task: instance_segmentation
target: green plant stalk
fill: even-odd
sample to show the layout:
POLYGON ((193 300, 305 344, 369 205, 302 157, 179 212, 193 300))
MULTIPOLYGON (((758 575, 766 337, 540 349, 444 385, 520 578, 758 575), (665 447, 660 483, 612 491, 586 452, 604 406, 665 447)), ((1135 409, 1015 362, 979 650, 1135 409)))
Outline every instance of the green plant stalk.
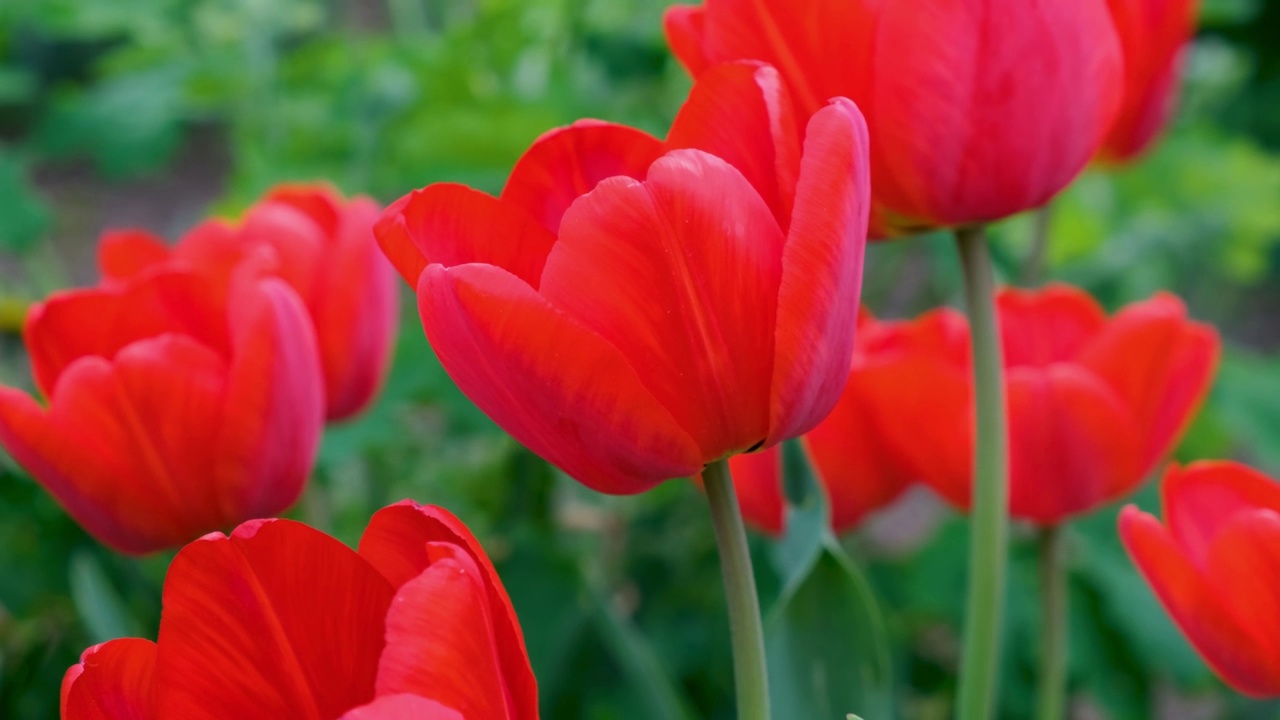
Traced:
POLYGON ((1044 277, 1048 261, 1051 223, 1052 223, 1052 202, 1048 202, 1032 212, 1032 234, 1031 247, 1024 265, 1021 279, 1024 284, 1031 285, 1038 285, 1044 277))
POLYGON ((976 422, 968 588, 957 714, 958 720, 987 720, 994 715, 1007 563, 1008 507, 1008 463, 1006 405, 998 319, 996 312, 992 268, 985 233, 981 225, 957 229, 956 236, 964 273, 966 304, 970 322, 973 363, 976 422))
POLYGON ((1039 566, 1041 597, 1041 648, 1036 720, 1061 720, 1066 712, 1067 628, 1067 606, 1068 600, 1066 558, 1066 531, 1062 526, 1049 526, 1041 530, 1039 536, 1039 566))
POLYGON ((721 459, 707 465, 702 476, 712 515, 727 599, 735 673, 735 682, 739 720, 770 720, 767 674, 762 624, 753 570, 747 543, 745 527, 726 459, 721 459))

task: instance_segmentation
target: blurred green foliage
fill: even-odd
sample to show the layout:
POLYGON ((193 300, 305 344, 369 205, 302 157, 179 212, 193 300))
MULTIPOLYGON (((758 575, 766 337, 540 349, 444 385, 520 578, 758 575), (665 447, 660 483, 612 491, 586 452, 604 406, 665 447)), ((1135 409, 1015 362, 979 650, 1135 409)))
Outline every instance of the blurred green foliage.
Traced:
MULTIPOLYGON (((0 3, 0 383, 29 386, 20 345, 13 336, 24 304, 65 283, 73 264, 92 255, 93 236, 52 243, 86 208, 51 191, 49 174, 86 171, 95 189, 138 188, 145 181, 203 178, 221 190, 211 211, 235 212, 276 180, 321 178, 386 201, 434 180, 454 180, 496 191, 521 150, 545 129, 586 116, 624 121, 661 134, 689 84, 662 44, 659 0, 256 0, 17 1, 0 3)), ((697 489, 678 480, 637 498, 599 497, 553 471, 498 430, 453 387, 424 340, 407 292, 401 340, 382 401, 358 421, 328 431, 314 481, 293 514, 353 544, 373 510, 404 497, 445 505, 471 525, 497 563, 523 623, 548 719, 732 718, 729 639, 709 517, 697 489)), ((1183 112, 1152 155, 1130 168, 1092 170, 1053 205, 1048 276, 1084 285, 1112 307, 1170 288, 1186 298, 1196 316, 1216 323, 1229 345, 1216 386, 1179 457, 1238 457, 1280 474, 1280 203, 1280 4, 1258 0, 1204 0, 1202 36, 1189 57, 1183 112)), ((967 525, 961 517, 909 519, 910 548, 897 547, 875 529, 835 541, 816 531, 816 502, 799 506, 792 534, 780 543, 753 538, 782 719, 853 712, 867 718, 948 718, 958 653, 967 525)), ((31 480, 0 454, 0 718, 56 718, 60 676, 85 646, 123 632, 155 636, 166 556, 137 560, 116 557, 86 537, 31 480)), ((1115 720, 1179 716, 1192 701, 1219 718, 1275 717, 1276 707, 1237 698, 1214 680, 1159 607, 1118 544, 1113 507, 1071 527, 1071 689, 1078 706, 1115 720)), ((867 264, 866 303, 882 315, 907 315, 956 298, 956 260, 945 237, 876 245, 867 264)), ((1015 532, 1005 641, 1004 718, 1028 717, 1037 650, 1033 542, 1015 532)), ((1017 217, 994 230, 1003 277, 1018 280, 1030 249, 1031 219, 1017 217)), ((1150 484, 1133 501, 1156 507, 1150 484)))

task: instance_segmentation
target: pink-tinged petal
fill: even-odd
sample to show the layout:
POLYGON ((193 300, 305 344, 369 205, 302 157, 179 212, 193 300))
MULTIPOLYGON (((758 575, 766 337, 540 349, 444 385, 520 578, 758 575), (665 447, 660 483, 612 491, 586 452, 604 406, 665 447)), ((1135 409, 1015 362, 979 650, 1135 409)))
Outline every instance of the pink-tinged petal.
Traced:
POLYGON ((742 513, 747 523, 764 532, 774 535, 781 535, 785 528, 785 497, 783 491, 782 454, 781 446, 775 446, 751 453, 735 455, 729 459, 729 466, 742 513))
POLYGON ((91 647, 84 651, 78 664, 68 669, 62 684, 60 714, 61 720, 152 720, 159 717, 152 709, 152 681, 155 662, 156 644, 148 640, 132 638, 114 640, 91 647))
POLYGON ((522 209, 552 233, 558 233, 564 213, 577 198, 593 190, 600 181, 617 175, 641 179, 649 167, 665 150, 661 141, 641 131, 627 126, 592 120, 580 120, 569 126, 552 130, 539 137, 514 166, 501 195, 503 202, 522 209))
POLYGON ((227 371, 226 361, 204 346, 182 336, 168 335, 127 345, 112 363, 97 357, 78 360, 62 375, 47 412, 18 391, 0 388, 0 443, 31 473, 86 530, 105 543, 123 552, 142 553, 173 546, 242 519, 241 508, 217 481, 215 470, 218 458, 209 430, 223 425, 222 405, 227 371))
POLYGON ((1184 469, 1172 464, 1167 470, 1161 485, 1165 523, 1184 552, 1197 567, 1205 567, 1211 545, 1216 537, 1237 514, 1254 509, 1267 509, 1280 513, 1280 485, 1262 473, 1238 463, 1222 461, 1212 462, 1195 462, 1184 469))
POLYGON ((672 5, 664 12, 663 21, 665 35, 672 52, 678 60, 692 76, 697 77, 711 64, 706 56, 704 48, 705 20, 705 8, 701 6, 672 5))
POLYGON ((530 215, 514 205, 465 186, 451 183, 437 183, 413 192, 389 208, 375 229, 385 253, 408 279, 417 270, 411 281, 416 286, 421 273, 418 261, 402 248, 404 238, 412 243, 424 262, 449 267, 471 263, 482 263, 502 268, 536 288, 548 253, 556 241, 555 236, 536 222, 530 215))
POLYGON ((704 462, 759 445, 768 436, 775 319, 783 238, 773 215, 741 173, 720 159, 697 150, 677 150, 653 164, 645 183, 622 177, 606 180, 566 212, 559 239, 544 269, 541 291, 550 303, 590 328, 627 358, 650 391, 697 443, 704 462))
POLYGON ((325 397, 323 374, 311 319, 294 291, 277 278, 253 282, 232 293, 229 315, 235 334, 233 341, 234 359, 228 372, 223 421, 211 439, 218 449, 219 483, 241 509, 238 519, 278 515, 297 499, 310 473, 317 451, 324 418, 325 397))
POLYGON ((1053 284, 1037 290, 1002 289, 997 297, 1005 367, 1040 366, 1075 360, 1084 347, 1105 327, 1107 320, 1104 310, 1090 295, 1079 289, 1063 284, 1053 284))
POLYGON ((454 545, 466 551, 480 571, 489 604, 489 610, 503 678, 515 708, 537 708, 537 685, 530 666, 519 621, 498 575, 482 547, 462 522, 441 507, 419 505, 409 499, 378 511, 373 517, 360 540, 359 553, 398 589, 415 578, 433 562, 432 546, 445 543, 454 545))
POLYGON ((800 160, 800 138, 790 99, 779 75, 773 67, 751 62, 720 64, 698 77, 691 92, 673 123, 667 139, 669 149, 691 148, 705 151, 731 164, 742 173, 771 208, 781 228, 789 226, 800 160))
POLYGON ((1249 628, 1240 626, 1236 616, 1221 602, 1232 589, 1225 587, 1213 587, 1210 579, 1200 572, 1185 555, 1175 540, 1155 518, 1131 505, 1122 511, 1119 524, 1121 537, 1131 557, 1173 619, 1211 667, 1221 676, 1242 692, 1257 695, 1280 695, 1280 668, 1276 668, 1275 655, 1269 658, 1258 655, 1261 649, 1249 628))
POLYGON ((1280 512, 1268 509, 1258 509, 1236 514, 1212 542, 1204 578, 1239 626, 1247 631, 1250 641, 1246 647, 1228 649, 1240 655, 1238 667, 1223 667, 1220 672, 1229 683, 1244 693, 1256 697, 1280 696, 1280 512))
MULTIPOLYGON (((280 203, 290 206, 303 213, 319 226, 325 236, 334 237, 341 233, 345 215, 350 209, 344 210, 344 203, 338 191, 327 183, 283 183, 272 187, 263 198, 263 202, 280 203)), ((366 203, 371 201, 358 198, 355 202, 366 203)))
MULTIPOLYGON (((250 209, 246 214, 232 241, 235 250, 242 254, 269 247, 276 257, 272 273, 286 282, 308 303, 321 290, 317 281, 324 265, 336 259, 331 254, 333 249, 322 227, 314 220, 296 207, 283 203, 261 202, 250 209)), ((179 246, 180 252, 186 252, 192 243, 188 239, 179 246)))
POLYGON ((103 233, 98 245, 98 265, 104 281, 120 281, 132 279, 147 270, 170 259, 171 250, 161 237, 143 230, 129 229, 103 233))
POLYGON ((886 213, 888 222, 901 230, 922 225, 957 225, 996 219, 1042 205, 1067 185, 1091 159, 1114 119, 1122 92, 1123 61, 1114 25, 1103 0, 1000 3, 926 0, 919 2, 883 2, 874 48, 874 79, 866 96, 854 93, 853 98, 869 97, 877 203, 886 213))
POLYGON ((1196 410, 1208 392, 1221 353, 1220 340, 1212 327, 1188 320, 1181 302, 1170 294, 1160 294, 1150 300, 1127 307, 1114 317, 1103 332, 1081 353, 1080 362, 1109 383, 1133 413, 1145 442, 1146 469, 1152 469, 1173 447, 1191 421, 1196 410))
POLYGON ((369 704, 350 711, 343 715, 339 720, 468 720, 460 712, 432 700, 409 694, 396 694, 380 697, 369 704))
POLYGON ((36 384, 46 396, 51 395, 61 374, 71 363, 84 356, 95 356, 110 360, 120 349, 133 342, 167 333, 181 333, 223 353, 229 346, 226 316, 215 289, 205 279, 177 270, 151 273, 135 281, 111 288, 71 290, 57 293, 31 309, 24 328, 24 343, 30 354, 36 384))
POLYGON ((165 584, 156 666, 154 699, 158 717, 189 720, 264 717, 328 720, 373 700, 378 659, 384 647, 384 619, 394 593, 389 583, 354 552, 326 534, 286 519, 245 522, 230 537, 214 534, 188 545, 173 559, 165 584))
POLYGON ((367 198, 356 198, 348 205, 338 221, 316 279, 317 290, 308 301, 308 307, 315 324, 325 378, 327 405, 326 416, 330 421, 348 418, 364 409, 376 395, 385 377, 398 323, 398 298, 393 268, 380 253, 371 229, 380 212, 377 205, 367 198))
POLYGON ((617 348, 550 304, 525 283, 504 270, 489 265, 465 265, 449 268, 434 264, 423 271, 418 290, 420 310, 426 334, 447 372, 464 393, 514 438, 583 483, 608 494, 639 493, 667 479, 697 473, 704 462, 696 444, 648 390, 617 348))
POLYGON ((778 295, 769 444, 807 432, 831 411, 847 379, 857 319, 870 198, 867 128, 861 114, 851 102, 839 98, 813 116, 807 130, 793 216, 782 260, 782 277, 778 295))
POLYGON ((520 720, 537 718, 536 695, 519 704, 505 683, 499 643, 493 631, 494 619, 483 575, 472 556, 461 546, 439 542, 426 545, 432 563, 418 576, 399 588, 387 614, 387 645, 380 658, 376 688, 378 694, 409 693, 433 699, 462 713, 464 717, 520 720))
POLYGON ((1105 383, 1075 365, 1057 364, 1042 368, 1021 367, 1010 371, 1006 382, 1010 436, 1010 515, 1039 524, 1057 524, 1070 516, 1089 511, 1132 490, 1143 478, 1142 441, 1128 411, 1105 383))

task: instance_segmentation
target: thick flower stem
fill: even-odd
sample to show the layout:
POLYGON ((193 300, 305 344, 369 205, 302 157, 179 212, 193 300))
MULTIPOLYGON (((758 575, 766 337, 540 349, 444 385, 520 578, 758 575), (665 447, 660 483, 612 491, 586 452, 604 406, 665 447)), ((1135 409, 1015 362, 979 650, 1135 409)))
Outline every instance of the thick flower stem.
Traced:
POLYGON ((712 514, 726 592, 734 660, 736 690, 739 720, 770 720, 767 676, 762 625, 754 575, 747 543, 745 527, 726 460, 718 460, 707 465, 702 475, 712 514))
POLYGON ((989 720, 994 714, 1007 562, 1008 506, 1008 464, 1005 392, 992 269, 985 233, 980 225, 955 231, 964 270, 966 303, 970 321, 973 363, 976 424, 968 588, 957 718, 961 720, 989 720))
POLYGON ((1024 265, 1021 280, 1024 284, 1033 286, 1039 284, 1045 275, 1048 259, 1052 213, 1052 203, 1047 203, 1032 212, 1032 238, 1031 247, 1024 265))
POLYGON ((1036 719, 1041 720, 1060 720, 1064 717, 1066 708, 1067 608, 1066 531, 1062 526, 1049 526, 1039 532, 1039 564, 1041 599, 1041 649, 1036 719))

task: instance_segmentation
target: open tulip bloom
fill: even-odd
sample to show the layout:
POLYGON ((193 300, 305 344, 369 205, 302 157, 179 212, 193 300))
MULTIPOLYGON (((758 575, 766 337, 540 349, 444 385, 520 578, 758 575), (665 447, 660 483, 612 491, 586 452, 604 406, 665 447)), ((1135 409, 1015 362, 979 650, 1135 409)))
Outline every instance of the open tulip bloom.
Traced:
POLYGON ((248 519, 280 513, 297 499, 311 470, 323 422, 323 378, 311 320, 295 292, 277 278, 257 278, 250 264, 226 290, 191 271, 162 267, 106 288, 65 291, 32 308, 23 331, 37 387, 48 400, 47 407, 18 389, 0 386, 0 443, 92 536, 124 553, 144 553, 182 544, 195 537, 248 519))
POLYGON ((1131 505, 1120 514, 1120 533, 1128 552, 1172 617, 1210 666, 1233 688, 1253 697, 1280 697, 1280 484, 1263 474, 1233 462, 1200 462, 1181 468, 1174 466, 1167 471, 1162 487, 1164 523, 1131 505))
POLYGON ((465 526, 443 509, 404 501, 375 513, 355 551, 317 530, 290 520, 255 520, 242 524, 228 536, 216 532, 191 543, 177 554, 166 576, 158 641, 119 638, 91 648, 64 675, 61 720, 225 720, 233 718, 336 720, 537 720, 537 689, 516 615, 489 558, 465 526))

